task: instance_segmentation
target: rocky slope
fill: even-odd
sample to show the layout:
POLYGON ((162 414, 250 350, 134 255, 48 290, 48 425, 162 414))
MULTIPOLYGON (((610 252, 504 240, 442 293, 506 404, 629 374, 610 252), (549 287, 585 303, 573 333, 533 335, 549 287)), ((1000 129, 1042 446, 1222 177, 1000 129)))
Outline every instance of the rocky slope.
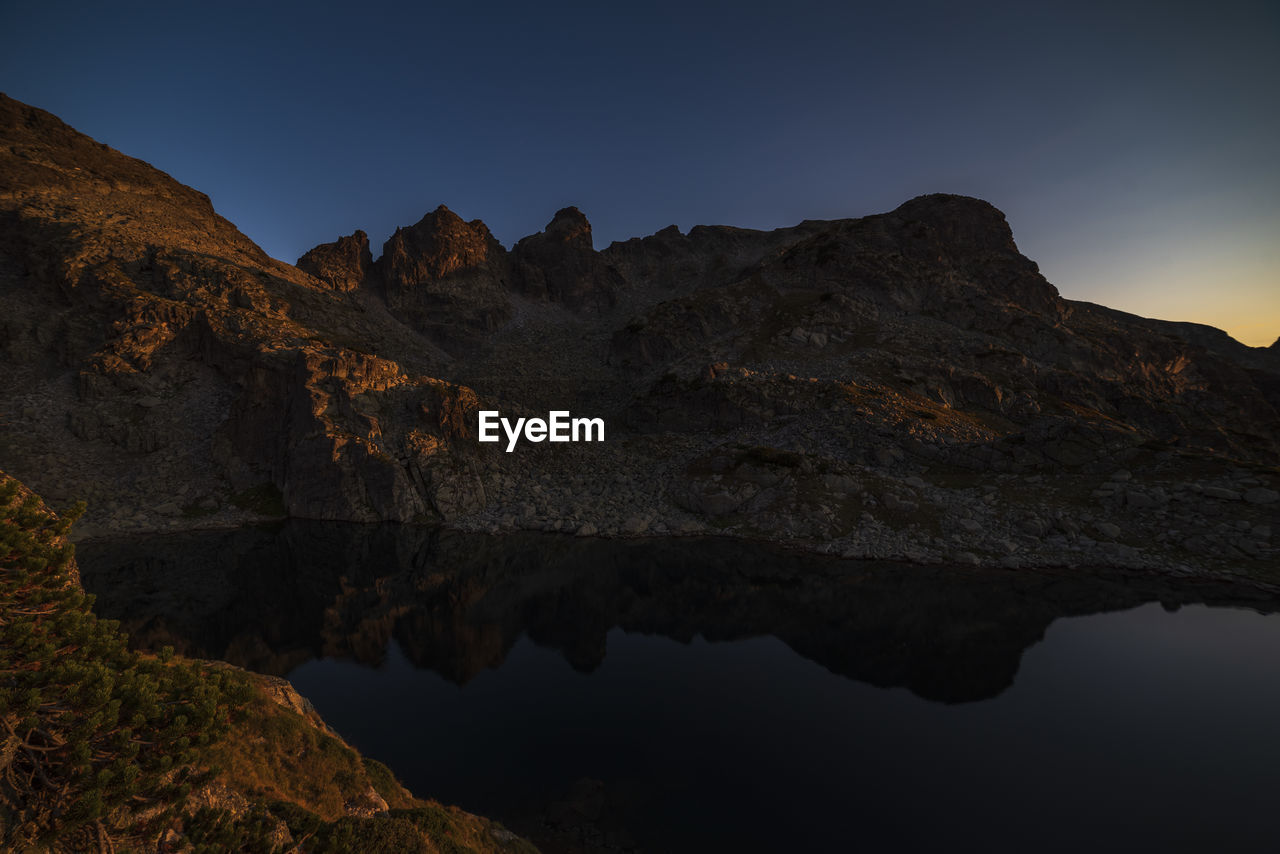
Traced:
POLYGON ((596 252, 586 217, 574 207, 559 211, 544 231, 505 250, 478 219, 468 223, 442 206, 390 237, 376 260, 363 231, 317 247, 292 266, 271 259, 212 210, 207 198, 140 162, 93 142, 41 110, 0 100, 0 295, 0 354, 10 378, 0 398, 0 462, 58 501, 89 500, 86 534, 228 525, 265 515, 361 521, 441 521, 476 531, 531 529, 615 536, 724 532, 852 556, 1011 564, 1123 564, 1183 573, 1273 574, 1280 569, 1271 531, 1280 494, 1280 345, 1251 349, 1208 327, 1149 320, 1064 298, 1017 249, 1005 216, 984 201, 948 195, 921 196, 886 214, 762 232, 725 227, 670 228, 596 252), (603 444, 521 444, 510 454, 475 439, 480 407, 522 417, 559 409, 606 419, 603 444))
POLYGON ((7 851, 219 850, 302 851, 533 852, 533 847, 498 825, 460 810, 413 798, 380 764, 363 759, 324 724, 311 706, 283 678, 255 676, 225 664, 186 660, 168 647, 149 655, 129 651, 117 623, 97 617, 84 593, 66 533, 71 519, 59 519, 30 491, 0 471, 0 667, 5 675, 0 689, 0 847, 7 851))

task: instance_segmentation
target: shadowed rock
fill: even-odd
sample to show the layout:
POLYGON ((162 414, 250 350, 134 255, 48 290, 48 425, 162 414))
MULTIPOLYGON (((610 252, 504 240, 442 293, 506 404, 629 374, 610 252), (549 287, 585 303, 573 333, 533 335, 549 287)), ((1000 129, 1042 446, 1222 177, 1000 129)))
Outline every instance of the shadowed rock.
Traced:
POLYGON ((543 232, 521 239, 512 250, 513 283, 516 290, 532 296, 562 303, 571 308, 581 310, 602 311, 615 304, 617 288, 622 284, 622 277, 601 259, 594 249, 589 221, 575 206, 559 210, 543 232))
POLYGON ((371 521, 452 515, 452 495, 467 505, 474 490, 447 487, 459 471, 452 453, 461 414, 476 407, 476 394, 421 373, 441 356, 389 316, 366 311, 362 294, 351 292, 369 259, 361 232, 306 255, 315 276, 274 260, 213 211, 208 199, 157 170, 78 134, 49 114, 0 96, 0 183, 13 190, 0 201, 0 290, 6 310, 0 324, 7 381, 2 403, 18 407, 19 428, 5 431, 3 460, 57 496, 90 497, 91 518, 110 524, 116 501, 146 502, 172 518, 204 501, 214 518, 243 518, 229 499, 248 490, 277 496, 258 508, 262 512, 371 521), (50 447, 60 450, 46 462, 37 462, 50 447))
POLYGON ((467 223, 442 204, 411 227, 399 228, 386 243, 378 264, 389 308, 411 326, 449 348, 472 348, 511 316, 507 293, 507 253, 479 219, 467 223))
POLYGON ((374 271, 372 257, 367 236, 361 229, 349 236, 341 237, 336 242, 318 245, 298 259, 296 266, 338 291, 352 291, 369 283, 374 271))

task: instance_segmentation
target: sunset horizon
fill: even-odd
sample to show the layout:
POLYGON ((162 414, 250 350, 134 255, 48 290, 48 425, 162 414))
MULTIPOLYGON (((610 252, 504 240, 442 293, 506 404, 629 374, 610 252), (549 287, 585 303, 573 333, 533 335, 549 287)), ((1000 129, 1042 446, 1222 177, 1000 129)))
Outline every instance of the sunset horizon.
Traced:
POLYGON ((710 7, 656 6, 647 11, 501 6, 486 11, 376 5, 354 18, 339 4, 226 13, 165 8, 121 18, 105 8, 54 21, 52 8, 7 11, 0 71, 8 95, 50 110, 82 131, 209 193, 217 209, 274 257, 289 264, 319 242, 363 228, 376 245, 441 203, 485 223, 505 246, 541 229, 557 209, 575 204, 592 220, 597 247, 676 226, 717 225, 762 229, 882 213, 922 193, 952 193, 985 199, 1007 214, 1020 248, 1066 296, 1154 318, 1216 325, 1249 346, 1268 346, 1280 336, 1279 166, 1280 132, 1270 81, 1280 78, 1280 13, 1267 4, 1233 3, 1206 14, 1196 4, 1093 6, 1028 10, 989 2, 972 9, 929 3, 908 11, 809 2, 780 7, 755 2, 722 17, 710 7), (148 53, 116 49, 129 43, 182 47, 177 73, 153 75, 148 53))

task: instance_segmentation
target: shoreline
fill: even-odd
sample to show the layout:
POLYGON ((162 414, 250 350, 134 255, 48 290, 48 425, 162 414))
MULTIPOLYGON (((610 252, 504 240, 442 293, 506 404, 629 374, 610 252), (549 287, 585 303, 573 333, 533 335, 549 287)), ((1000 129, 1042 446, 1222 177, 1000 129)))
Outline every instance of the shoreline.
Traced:
POLYGON ((320 520, 286 517, 252 520, 239 524, 195 527, 178 530, 117 532, 77 538, 73 527, 69 540, 78 547, 93 547, 147 539, 173 539, 202 534, 233 534, 238 531, 279 529, 293 522, 338 526, 352 530, 392 529, 413 533, 446 532, 499 539, 526 537, 547 537, 561 542, 655 544, 681 541, 699 543, 721 541, 727 544, 760 546, 793 556, 869 568, 898 567, 909 570, 943 570, 964 573, 1024 575, 1028 573, 1074 579, 1086 577, 1154 580, 1175 586, 1220 585, 1253 592, 1262 598, 1273 598, 1280 611, 1280 576, 1275 582, 1226 568, 1186 567, 1166 568, 1156 564, 1128 565, 1086 561, 1067 563, 956 562, 939 559, 921 561, 899 556, 849 556, 833 552, 827 544, 786 541, 729 532, 702 531, 656 534, 598 534, 586 536, 569 531, 549 531, 538 529, 483 530, 449 523, 352 522, 341 520, 320 520))

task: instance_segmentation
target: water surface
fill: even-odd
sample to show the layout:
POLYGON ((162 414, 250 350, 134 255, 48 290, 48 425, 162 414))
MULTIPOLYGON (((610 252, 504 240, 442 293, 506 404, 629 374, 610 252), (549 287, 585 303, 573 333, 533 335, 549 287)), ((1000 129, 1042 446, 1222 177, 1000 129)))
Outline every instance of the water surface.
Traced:
POLYGON ((1280 836, 1272 815, 1280 790, 1280 617, 1262 615, 1277 603, 1236 589, 1168 585, 1150 578, 1102 573, 1064 575, 857 563, 801 556, 734 541, 694 540, 611 543, 556 536, 480 537, 419 529, 293 523, 281 529, 86 544, 79 552, 86 587, 99 595, 99 610, 123 621, 139 640, 286 676, 354 746, 391 766, 413 791, 499 818, 552 850, 743 851, 934 849, 1043 850, 1273 850, 1280 836))

